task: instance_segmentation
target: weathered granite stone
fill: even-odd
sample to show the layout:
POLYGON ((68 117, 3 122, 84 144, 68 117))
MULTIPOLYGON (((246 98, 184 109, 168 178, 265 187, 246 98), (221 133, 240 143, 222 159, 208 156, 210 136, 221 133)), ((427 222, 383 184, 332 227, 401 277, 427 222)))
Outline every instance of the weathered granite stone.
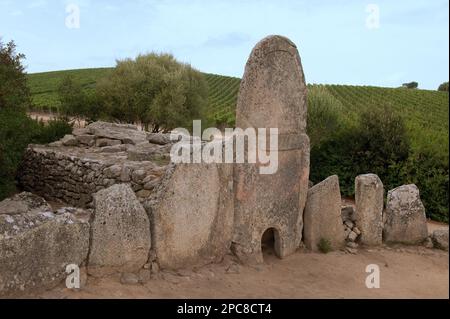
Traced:
MULTIPOLYGON (((96 122, 87 126, 87 128, 91 134, 96 136, 98 138, 104 138, 121 141, 124 144, 138 144, 147 141, 147 137, 146 133, 138 130, 136 126, 127 124, 118 124, 103 122, 96 122)), ((112 146, 111 144, 107 146, 112 146)))
POLYGON ((384 191, 382 182, 376 174, 364 174, 356 177, 355 182, 355 193, 356 209, 355 213, 356 225, 361 232, 360 239, 360 243, 367 245, 382 245, 383 219, 384 191))
POLYGON ((170 138, 170 134, 154 133, 147 133, 147 140, 151 143, 153 144, 164 145, 172 143, 171 139, 170 138))
POLYGON ((258 43, 252 52, 246 66, 237 101, 236 127, 244 130, 248 128, 267 128, 278 128, 278 169, 274 174, 262 175, 259 170, 260 164, 243 163, 234 166, 235 212, 235 222, 233 244, 233 250, 242 262, 249 263, 262 262, 261 242, 263 234, 269 229, 273 229, 275 234, 275 252, 281 258, 293 253, 299 247, 303 227, 302 214, 306 200, 309 177, 309 139, 306 133, 307 91, 299 54, 295 45, 284 36, 269 36, 258 43))
POLYGON ((386 242, 398 242, 412 244, 416 244, 422 242, 428 237, 427 224, 425 212, 425 209, 420 199, 419 190, 416 185, 411 184, 398 187, 388 192, 386 209, 384 217, 385 223, 383 233, 383 237, 386 242))
MULTIPOLYGON (((108 147, 106 146, 112 147, 121 145, 123 143, 119 140, 110 139, 104 138, 100 138, 96 140, 96 146, 99 147, 108 147)), ((119 147, 115 148, 118 149, 122 149, 119 147)))
POLYGON ((0 202, 0 215, 3 214, 12 215, 29 213, 46 212, 51 212, 52 210, 49 204, 43 198, 28 192, 23 192, 0 202))
POLYGON ((190 265, 220 261, 223 256, 229 252, 231 242, 233 223, 232 166, 224 164, 181 164, 173 166, 166 174, 155 195, 158 200, 153 202, 152 213, 152 244, 156 252, 157 259, 161 268, 172 269, 181 268, 190 265))
POLYGON ((76 136, 76 138, 80 144, 82 144, 88 146, 93 146, 95 143, 95 136, 85 134, 87 135, 80 135, 76 136))
POLYGON ((0 296, 16 296, 22 293, 54 287, 66 277, 66 266, 70 264, 82 265, 86 259, 89 247, 89 214, 84 211, 66 208, 54 214, 43 199, 37 201, 37 197, 26 194, 15 195, 13 201, 0 202, 0 207, 9 207, 0 212, 0 296), (18 211, 13 211, 11 204, 13 202, 17 203, 23 199, 22 205, 15 205, 18 211))
POLYGON ((75 136, 71 135, 65 135, 64 138, 61 139, 61 141, 64 146, 77 146, 79 142, 77 138, 75 136))
POLYGON ((307 248, 317 252, 321 238, 327 240, 335 250, 343 247, 345 243, 344 228, 341 216, 341 197, 338 177, 334 175, 309 189, 304 214, 304 241, 307 248))
POLYGON ((89 274, 96 276, 101 276, 117 272, 137 272, 147 261, 151 244, 149 220, 144 209, 129 186, 125 184, 116 184, 109 188, 101 191, 94 195, 94 201, 95 213, 93 217, 91 229, 91 248, 89 256, 88 270, 89 274))
POLYGON ((434 247, 444 250, 449 250, 449 229, 447 228, 445 229, 438 229, 433 232, 432 236, 432 240, 434 247))

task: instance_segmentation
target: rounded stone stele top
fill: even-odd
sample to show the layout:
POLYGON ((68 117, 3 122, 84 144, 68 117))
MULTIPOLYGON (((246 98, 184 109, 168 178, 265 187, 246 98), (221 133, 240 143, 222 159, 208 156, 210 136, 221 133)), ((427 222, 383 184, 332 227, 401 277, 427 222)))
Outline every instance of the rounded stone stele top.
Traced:
POLYGON ((240 89, 237 103, 236 126, 243 129, 250 127, 259 128, 278 128, 280 134, 295 134, 304 133, 306 129, 307 103, 307 90, 300 57, 296 45, 286 37, 275 35, 266 37, 255 46, 248 60, 240 89))

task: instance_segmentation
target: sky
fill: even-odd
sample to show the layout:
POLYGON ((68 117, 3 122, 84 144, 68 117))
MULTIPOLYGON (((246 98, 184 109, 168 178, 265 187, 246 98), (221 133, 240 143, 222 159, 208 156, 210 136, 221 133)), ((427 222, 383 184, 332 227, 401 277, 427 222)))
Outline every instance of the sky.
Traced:
POLYGON ((439 84, 449 80, 449 0, 307 0, 274 0, 270 1, 258 0, 86 0, 0 0, 0 36, 3 42, 15 40, 19 51, 27 56, 25 63, 29 73, 70 69, 104 67, 114 66, 117 59, 133 58, 142 53, 155 52, 170 52, 179 60, 190 64, 203 72, 242 77, 246 61, 254 45, 267 35, 278 34, 286 36, 296 43, 301 57, 307 83, 365 85, 397 87, 406 82, 417 81, 420 88, 436 90, 439 84))

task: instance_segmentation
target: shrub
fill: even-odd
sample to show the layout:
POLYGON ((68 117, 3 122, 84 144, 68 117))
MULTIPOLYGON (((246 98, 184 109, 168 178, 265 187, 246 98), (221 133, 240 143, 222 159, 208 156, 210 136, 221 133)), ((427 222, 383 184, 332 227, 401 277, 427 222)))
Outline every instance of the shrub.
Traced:
POLYGON ((331 251, 332 251, 332 249, 330 241, 324 238, 321 238, 317 246, 320 252, 325 254, 331 251))
POLYGON ((378 175, 386 187, 397 186, 400 179, 398 170, 396 168, 405 164, 410 152, 410 145, 408 136, 401 116, 391 111, 386 107, 361 112, 356 125, 342 127, 333 137, 322 143, 311 148, 311 180, 316 183, 335 173, 339 176, 342 193, 347 196, 354 195, 354 180, 357 175, 367 173, 373 173, 378 175))
POLYGON ((192 127, 192 119, 202 119, 202 114, 207 102, 207 88, 205 79, 201 73, 193 69, 190 65, 179 63, 172 55, 151 53, 147 55, 140 55, 134 60, 129 59, 117 62, 117 66, 108 77, 99 82, 96 89, 99 100, 108 115, 115 120, 132 123, 141 123, 146 128, 156 132, 162 130, 166 131, 178 127, 192 127))
POLYGON ((23 112, 8 109, 0 110, 0 200, 12 194, 16 190, 15 181, 16 171, 27 145, 33 143, 48 143, 59 139, 71 131, 71 126, 66 122, 62 120, 55 120, 51 121, 46 125, 30 118, 23 112))
POLYGON ((443 83, 438 87, 438 91, 444 91, 448 92, 449 90, 449 82, 445 82, 443 83))
POLYGON ((311 146, 318 145, 333 136, 341 127, 344 121, 344 109, 342 105, 333 95, 329 93, 325 87, 321 86, 314 86, 309 88, 308 93, 308 103, 307 132, 310 139, 311 146))
POLYGON ((402 86, 409 89, 414 89, 418 88, 418 82, 416 82, 412 81, 414 82, 404 83, 403 82, 402 86))
POLYGON ((22 61, 25 57, 24 55, 16 52, 16 44, 12 41, 5 45, 0 40, 0 109, 11 108, 17 110, 24 110, 30 106, 30 92, 26 82, 26 77, 22 63, 22 61))

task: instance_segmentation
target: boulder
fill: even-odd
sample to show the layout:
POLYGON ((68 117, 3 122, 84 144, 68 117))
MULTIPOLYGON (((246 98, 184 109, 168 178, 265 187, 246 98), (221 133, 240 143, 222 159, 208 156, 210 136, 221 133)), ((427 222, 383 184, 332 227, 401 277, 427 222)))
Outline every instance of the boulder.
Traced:
POLYGON ((356 177, 355 182, 355 196, 356 208, 355 213, 356 225, 361 232, 360 239, 360 243, 367 245, 382 245, 383 217, 384 193, 384 188, 382 183, 378 176, 374 174, 364 174, 356 177))
POLYGON ((85 263, 89 248, 89 213, 85 211, 71 208, 63 209, 54 214, 44 200, 40 199, 41 205, 35 206, 36 197, 28 194, 21 194, 14 197, 13 201, 7 200, 7 206, 4 201, 0 203, 1 207, 9 206, 8 210, 0 210, 0 296, 16 296, 34 291, 53 288, 66 278, 66 265, 73 264, 80 266, 85 263), (24 198, 22 205, 16 205, 17 211, 12 210, 11 202, 19 202, 18 198, 24 198), (23 207, 30 207, 24 212, 23 207), (26 200, 32 198, 31 202, 26 200))
POLYGON ((385 221, 383 233, 383 237, 386 242, 398 242, 410 244, 414 244, 422 242, 428 237, 427 224, 425 212, 425 209, 420 199, 419 190, 415 184, 401 186, 389 191, 387 198, 387 204, 384 219, 385 221))
POLYGON ((95 276, 102 276, 118 272, 137 272, 147 262, 149 251, 151 247, 150 224, 147 214, 129 185, 125 184, 116 184, 108 188, 100 191, 94 194, 94 215, 92 220, 91 237, 91 248, 89 256, 88 273, 95 276))
POLYGON ((324 239, 330 242, 332 249, 339 249, 343 247, 345 243, 344 227, 342 223, 341 212, 341 197, 338 177, 334 175, 309 189, 304 214, 304 241, 307 248, 317 252, 319 242, 324 239))
POLYGON ((447 228, 445 229, 438 229, 433 232, 432 237, 432 241, 435 248, 437 248, 448 251, 449 247, 449 229, 447 228))

